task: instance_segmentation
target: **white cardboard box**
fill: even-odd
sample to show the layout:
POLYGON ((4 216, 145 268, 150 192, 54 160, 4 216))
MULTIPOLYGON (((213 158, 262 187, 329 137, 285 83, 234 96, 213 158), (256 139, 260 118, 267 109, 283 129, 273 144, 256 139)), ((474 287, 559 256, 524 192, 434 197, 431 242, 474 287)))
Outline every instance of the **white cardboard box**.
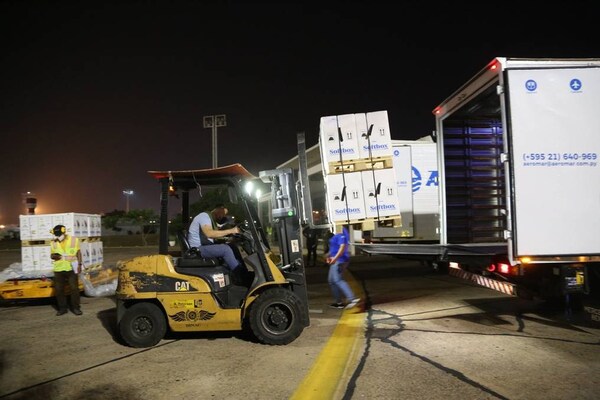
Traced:
POLYGON ((396 216, 400 217, 400 210, 397 190, 395 173, 392 167, 387 169, 378 169, 361 172, 364 191, 366 218, 372 218, 391 217, 396 216))
POLYGON ((21 240, 23 240, 27 241, 31 240, 31 233, 30 220, 27 215, 20 215, 19 218, 19 224, 20 236, 21 240))
POLYGON ((359 158, 359 153, 355 119, 353 113, 339 116, 327 116, 321 118, 319 139, 321 144, 322 155, 322 159, 328 163, 353 160, 359 158), (340 142, 340 134, 337 127, 341 129, 342 140, 340 142))
POLYGON ((38 246, 25 246, 21 248, 21 267, 23 271, 28 273, 52 270, 52 261, 50 257, 51 251, 51 247, 48 245, 42 245, 38 246))
POLYGON ((25 227, 20 232, 21 240, 26 240, 30 241, 37 240, 49 240, 53 237, 51 231, 53 227, 51 215, 45 214, 47 215, 20 215, 20 226, 25 227))
POLYGON ((361 176, 361 171, 341 174, 327 175, 326 179, 330 218, 334 222, 344 222, 348 220, 352 221, 365 218, 365 206, 361 176))
POLYGON ((21 258, 22 270, 25 271, 33 271, 34 269, 34 256, 33 249, 32 245, 27 247, 22 247, 21 250, 21 258))
POLYGON ((52 228, 57 225, 64 225, 68 234, 80 238, 97 237, 101 236, 101 216, 97 214, 73 213, 58 213, 54 214, 20 215, 21 241, 46 240, 50 240, 54 238, 51 232, 52 228))
POLYGON ((359 115, 358 113, 356 120, 360 136, 358 137, 360 158, 364 159, 380 157, 392 157, 392 146, 390 129, 387 111, 377 111, 359 115), (370 137, 366 134, 361 132, 368 131, 372 124, 370 137))
POLYGON ((33 256, 35 271, 53 270, 52 259, 50 258, 51 252, 51 246, 34 246, 33 249, 34 258, 33 256))
POLYGON ((80 245, 80 249, 82 257, 82 261, 84 265, 84 266, 88 266, 92 265, 91 248, 91 243, 93 242, 89 242, 85 241, 87 242, 82 242, 80 245))
POLYGON ((97 244, 96 245, 97 255, 97 262, 98 264, 102 264, 104 260, 103 257, 103 244, 101 241, 97 241, 93 243, 97 244))

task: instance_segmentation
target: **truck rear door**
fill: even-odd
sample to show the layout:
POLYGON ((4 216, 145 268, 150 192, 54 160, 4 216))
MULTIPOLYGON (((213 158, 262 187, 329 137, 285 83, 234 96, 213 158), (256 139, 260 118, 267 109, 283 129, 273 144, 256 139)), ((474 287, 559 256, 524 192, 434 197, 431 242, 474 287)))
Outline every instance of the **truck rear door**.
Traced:
POLYGON ((508 129, 508 141, 510 152, 510 174, 513 178, 511 190, 512 228, 512 254, 514 258, 526 256, 600 255, 600 68, 587 66, 582 68, 568 67, 553 68, 546 66, 538 69, 509 69, 505 70, 508 129))

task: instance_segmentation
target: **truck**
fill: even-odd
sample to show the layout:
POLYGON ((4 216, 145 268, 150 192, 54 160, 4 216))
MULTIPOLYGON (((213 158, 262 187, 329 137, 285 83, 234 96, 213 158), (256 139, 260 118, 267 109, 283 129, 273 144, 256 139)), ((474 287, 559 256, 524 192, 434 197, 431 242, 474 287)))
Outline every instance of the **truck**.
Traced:
POLYGON ((436 124, 434 135, 437 149, 439 190, 439 242, 428 244, 378 243, 357 243, 355 247, 366 254, 384 254, 410 258, 420 257, 436 268, 509 294, 546 299, 599 295, 600 285, 600 121, 595 115, 600 104, 600 58, 574 59, 521 58, 496 57, 433 110, 436 124))
POLYGON ((392 157, 396 180, 400 211, 400 223, 396 226, 388 223, 376 224, 370 235, 371 241, 381 241, 421 243, 433 243, 439 241, 439 214, 438 174, 436 145, 432 137, 428 135, 415 140, 392 140, 392 157))

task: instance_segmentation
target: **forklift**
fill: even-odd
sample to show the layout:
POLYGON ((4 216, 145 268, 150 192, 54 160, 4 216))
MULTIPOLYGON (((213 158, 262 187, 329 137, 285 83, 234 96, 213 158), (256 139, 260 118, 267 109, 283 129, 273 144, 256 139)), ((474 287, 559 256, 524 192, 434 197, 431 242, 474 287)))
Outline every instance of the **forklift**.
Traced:
POLYGON ((193 332, 244 331, 258 342, 269 345, 286 345, 295 340, 309 324, 308 299, 302 251, 298 200, 293 169, 260 171, 259 179, 271 185, 273 228, 279 242, 279 254, 275 254, 268 241, 257 210, 257 200, 245 191, 246 182, 258 179, 238 163, 218 168, 177 171, 148 171, 160 184, 160 226, 158 254, 138 257, 118 263, 118 283, 116 293, 118 334, 126 345, 137 348, 151 347, 159 343, 168 332, 193 332), (242 284, 231 278, 231 272, 221 259, 203 258, 201 249, 189 248, 185 233, 178 232, 181 250, 169 251, 169 200, 177 197, 181 202, 182 226, 187 227, 190 221, 189 208, 190 191, 197 190, 201 193, 207 187, 227 188, 230 203, 238 204, 243 211, 238 227, 240 231, 232 241, 232 245, 239 246, 245 265, 251 273, 251 280, 242 284))

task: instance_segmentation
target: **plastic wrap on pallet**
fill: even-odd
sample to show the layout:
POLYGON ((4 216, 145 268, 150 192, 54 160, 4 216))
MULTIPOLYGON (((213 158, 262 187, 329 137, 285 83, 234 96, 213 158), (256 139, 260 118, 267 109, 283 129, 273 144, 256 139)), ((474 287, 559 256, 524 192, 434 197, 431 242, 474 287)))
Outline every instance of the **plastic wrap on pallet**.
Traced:
POLYGON ((2 271, 0 271, 0 283, 8 280, 15 279, 42 279, 52 277, 54 276, 52 269, 44 270, 38 270, 34 271, 24 270, 22 263, 15 262, 11 264, 6 268, 2 271))
POLYGON ((80 274, 80 278, 83 284, 84 288, 84 294, 89 297, 103 297, 115 295, 118 281, 116 278, 106 283, 97 285, 94 286, 89 278, 86 274, 80 274))

